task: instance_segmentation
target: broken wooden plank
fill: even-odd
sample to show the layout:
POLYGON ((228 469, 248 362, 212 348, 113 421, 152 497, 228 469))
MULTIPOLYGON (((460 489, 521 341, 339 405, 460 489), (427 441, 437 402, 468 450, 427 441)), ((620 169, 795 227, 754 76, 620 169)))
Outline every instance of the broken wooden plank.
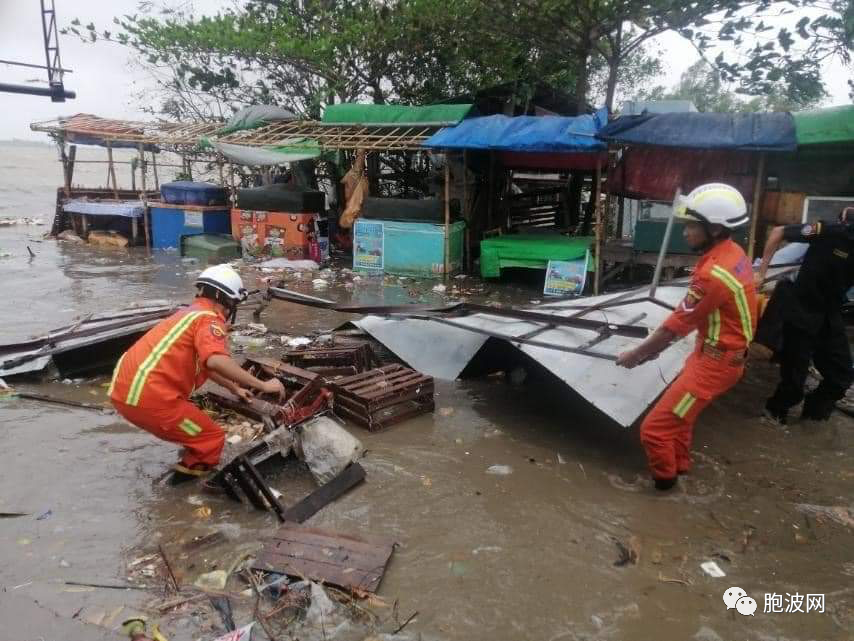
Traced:
POLYGON ((350 535, 341 535, 333 532, 311 528, 304 528, 295 524, 287 523, 278 529, 271 540, 266 543, 254 565, 254 569, 275 572, 295 577, 301 577, 334 585, 346 589, 355 589, 376 592, 385 572, 394 549, 394 543, 388 540, 350 535))
POLYGON ((341 496, 355 486, 364 481, 366 474, 364 468, 358 463, 352 463, 333 479, 320 487, 296 504, 284 512, 283 520, 302 523, 324 507, 341 496))

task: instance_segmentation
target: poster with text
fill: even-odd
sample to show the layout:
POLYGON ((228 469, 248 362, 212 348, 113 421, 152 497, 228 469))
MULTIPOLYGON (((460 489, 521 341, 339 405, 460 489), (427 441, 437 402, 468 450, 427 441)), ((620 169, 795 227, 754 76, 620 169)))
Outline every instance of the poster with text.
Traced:
POLYGON ((384 251, 384 226, 382 221, 372 221, 360 219, 356 221, 354 232, 354 269, 360 270, 383 271, 384 267, 383 255, 384 251))
POLYGON ((544 290, 544 296, 566 296, 581 295, 585 285, 589 255, 589 249, 584 257, 573 261, 549 261, 547 267, 544 290))

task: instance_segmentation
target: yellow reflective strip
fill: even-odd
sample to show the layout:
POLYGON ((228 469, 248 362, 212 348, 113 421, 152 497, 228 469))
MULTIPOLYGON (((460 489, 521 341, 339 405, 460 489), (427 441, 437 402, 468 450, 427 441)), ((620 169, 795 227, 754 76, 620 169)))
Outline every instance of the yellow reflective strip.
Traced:
POLYGON ((720 313, 719 309, 715 309, 709 316, 708 321, 708 332, 706 340, 706 343, 713 346, 718 343, 720 336, 720 313))
POLYGON ((201 433, 202 429, 199 425, 188 419, 183 419, 179 425, 180 429, 186 433, 191 436, 195 436, 201 433))
POLYGON ((680 417, 684 417, 684 413, 683 409, 685 405, 690 405, 693 401, 692 402, 693 397, 690 393, 686 392, 680 401, 676 405, 673 409, 673 413, 680 417))
POLYGON ((215 316, 214 312, 193 312, 183 318, 161 339, 138 369, 131 384, 127 401, 128 405, 135 406, 139 401, 144 384, 149 374, 166 352, 180 337, 197 318, 208 315, 215 316))
POLYGON ((684 418, 691 409, 695 402, 696 398, 692 396, 681 410, 680 418, 684 418))
POLYGON ((752 328, 752 318, 744 289, 741 283, 727 271, 719 266, 712 267, 711 273, 724 283, 733 294, 738 309, 742 327, 743 334, 747 342, 751 342, 753 337, 752 328))
POLYGON ((114 390, 119 371, 126 353, 122 354, 115 367, 108 390, 108 395, 112 395, 114 390))

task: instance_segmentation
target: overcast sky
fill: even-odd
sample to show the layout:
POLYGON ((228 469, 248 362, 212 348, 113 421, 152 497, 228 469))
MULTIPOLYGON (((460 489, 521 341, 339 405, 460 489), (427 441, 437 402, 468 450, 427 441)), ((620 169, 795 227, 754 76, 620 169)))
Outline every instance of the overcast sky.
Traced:
MULTIPOLYGON (((111 43, 83 44, 77 37, 60 35, 60 49, 63 66, 74 71, 65 78, 66 88, 76 91, 78 98, 62 103, 51 103, 50 98, 1 93, 0 139, 12 138, 45 140, 44 135, 29 131, 29 124, 36 120, 44 120, 80 112, 125 119, 147 119, 139 109, 139 94, 150 82, 142 72, 129 64, 130 54, 128 49, 111 43)), ((39 4, 38 0, 0 0, 0 59, 44 64, 39 4)), ((112 16, 136 12, 139 0, 88 0, 82 1, 56 0, 59 24, 65 26, 76 16, 85 24, 92 20, 100 30, 112 28, 112 16)), ((687 67, 699 58, 689 43, 674 34, 665 34, 657 43, 664 53, 664 63, 668 73, 659 82, 670 87, 687 67)), ((825 79, 831 94, 826 104, 847 104, 846 71, 837 63, 825 69, 825 79)), ((24 83, 31 79, 45 80, 46 72, 42 70, 17 68, 0 64, 3 82, 24 83)), ((196 13, 213 13, 234 0, 195 0, 196 13)))

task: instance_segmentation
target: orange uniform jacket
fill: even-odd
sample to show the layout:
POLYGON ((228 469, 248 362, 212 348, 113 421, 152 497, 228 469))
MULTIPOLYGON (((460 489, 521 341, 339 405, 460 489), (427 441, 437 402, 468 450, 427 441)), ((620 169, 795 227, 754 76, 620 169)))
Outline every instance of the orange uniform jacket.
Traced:
POLYGON ((178 400, 187 400, 193 391, 204 383, 208 376, 204 363, 214 354, 229 355, 224 318, 214 311, 214 302, 199 297, 188 307, 177 312, 154 327, 142 337, 123 355, 116 368, 110 393, 112 399, 134 407, 162 406, 178 400))

